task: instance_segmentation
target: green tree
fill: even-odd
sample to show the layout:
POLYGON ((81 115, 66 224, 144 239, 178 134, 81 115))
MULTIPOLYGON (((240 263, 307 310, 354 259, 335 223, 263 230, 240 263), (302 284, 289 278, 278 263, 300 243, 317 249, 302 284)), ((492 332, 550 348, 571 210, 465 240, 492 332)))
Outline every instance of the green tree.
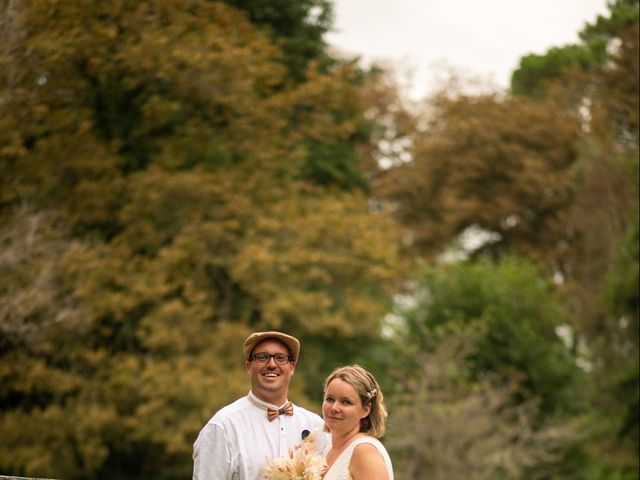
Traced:
POLYGON ((324 64, 332 63, 326 52, 323 36, 330 28, 333 20, 332 4, 326 0, 225 0, 226 3, 238 9, 246 11, 253 24, 267 27, 271 33, 275 43, 281 46, 283 54, 283 63, 288 67, 291 79, 295 81, 304 80, 309 63, 313 61, 319 61, 324 64))
POLYGON ((640 418, 639 393, 640 383, 639 370, 639 349, 638 340, 640 333, 639 265, 640 261, 639 250, 639 235, 638 218, 632 227, 620 247, 614 258, 615 262, 609 271, 605 293, 605 301, 611 312, 619 318, 618 329, 613 329, 606 334, 612 337, 607 343, 619 346, 610 353, 620 359, 612 361, 614 368, 618 365, 620 375, 613 379, 613 391, 616 398, 625 407, 621 413, 621 423, 617 432, 621 437, 630 441, 636 452, 639 446, 639 422, 640 418))
POLYGON ((637 295, 629 292, 637 292, 637 229, 639 205, 638 178, 638 138, 639 83, 638 49, 640 28, 638 1, 619 1, 611 4, 609 16, 599 18, 581 32, 582 44, 587 45, 601 44, 606 46, 606 62, 591 64, 586 71, 565 77, 564 82, 546 82, 547 88, 562 91, 572 90, 570 95, 577 99, 574 108, 582 108, 584 134, 579 157, 572 171, 573 200, 566 218, 568 228, 574 235, 564 289, 575 317, 580 321, 583 342, 587 345, 591 355, 593 390, 591 398, 594 408, 594 436, 590 448, 600 453, 590 459, 595 466, 592 478, 637 478, 639 469, 637 460, 638 432, 633 427, 638 417, 638 318, 637 295))
POLYGON ((508 256, 496 261, 483 258, 427 267, 407 295, 398 299, 395 314, 387 321, 398 347, 398 357, 409 367, 391 374, 396 385, 392 402, 388 442, 398 459, 398 471, 409 477, 419 477, 425 470, 441 478, 584 478, 594 463, 588 452, 591 446, 588 373, 577 365, 586 365, 585 353, 575 344, 571 333, 575 326, 562 300, 543 273, 528 260, 508 256), (423 429, 414 429, 410 425, 429 425, 423 429))
POLYGON ((593 357, 592 364, 595 390, 593 396, 595 430, 590 442, 592 448, 599 448, 599 457, 591 462, 596 473, 592 477, 599 479, 612 478, 637 479, 639 468, 637 454, 639 443, 638 420, 640 416, 639 400, 640 396, 639 355, 639 289, 638 218, 624 237, 613 254, 597 298, 597 313, 589 325, 588 336, 593 357))
POLYGON ((620 34, 638 22, 638 8, 639 2, 635 0, 615 0, 608 3, 609 12, 608 16, 599 15, 594 23, 587 23, 579 33, 580 43, 558 47, 552 47, 543 55, 531 54, 523 56, 520 60, 518 68, 512 73, 511 84, 511 92, 516 95, 540 96, 545 95, 552 84, 559 81, 563 82, 566 78, 571 76, 572 71, 580 71, 587 72, 601 69, 605 62, 609 60, 612 43, 620 40, 620 34))
POLYGON ((486 374, 496 374, 519 384, 514 398, 520 401, 539 399, 542 416, 579 412, 584 406, 580 395, 584 373, 577 367, 575 356, 558 335, 556 330, 570 321, 560 301, 553 292, 550 285, 530 262, 512 257, 507 257, 496 262, 486 259, 451 264, 440 267, 428 268, 419 280, 410 307, 400 309, 399 314, 406 337, 406 342, 419 351, 432 351, 440 341, 455 333, 458 328, 467 329, 470 324, 477 330, 469 360, 469 377, 480 381, 486 374))

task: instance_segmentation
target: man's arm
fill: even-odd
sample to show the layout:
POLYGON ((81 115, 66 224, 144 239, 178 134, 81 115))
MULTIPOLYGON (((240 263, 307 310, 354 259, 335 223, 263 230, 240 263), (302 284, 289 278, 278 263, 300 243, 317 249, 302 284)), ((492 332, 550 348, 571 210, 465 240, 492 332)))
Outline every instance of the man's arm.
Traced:
POLYGON ((232 480, 235 469, 231 449, 224 430, 221 426, 210 423, 203 428, 194 444, 193 459, 194 464, 193 473, 193 480, 232 480))

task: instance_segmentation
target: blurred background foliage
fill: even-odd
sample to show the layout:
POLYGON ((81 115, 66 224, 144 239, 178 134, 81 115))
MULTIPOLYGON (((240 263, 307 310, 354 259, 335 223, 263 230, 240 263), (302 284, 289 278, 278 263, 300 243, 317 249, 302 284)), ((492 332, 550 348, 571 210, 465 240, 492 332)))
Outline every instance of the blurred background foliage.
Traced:
POLYGON ((384 387, 390 411, 387 443, 399 478, 468 479, 638 479, 638 1, 619 0, 580 32, 580 42, 522 58, 509 91, 471 95, 451 87, 410 107, 387 72, 330 53, 322 38, 332 23, 331 3, 325 0, 54 1, 20 2, 4 0, 0 10, 0 473, 72 479, 174 479, 190 477, 192 442, 212 412, 248 391, 240 345, 256 329, 283 329, 301 338, 304 348, 290 396, 298 403, 319 411, 322 380, 337 365, 358 362, 373 370, 384 387))

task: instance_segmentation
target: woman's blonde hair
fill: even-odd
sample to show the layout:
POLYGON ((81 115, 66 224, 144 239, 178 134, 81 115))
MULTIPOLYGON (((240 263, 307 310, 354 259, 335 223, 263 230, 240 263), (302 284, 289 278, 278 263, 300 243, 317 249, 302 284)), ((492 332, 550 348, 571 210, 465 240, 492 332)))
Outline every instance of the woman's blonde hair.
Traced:
POLYGON ((364 407, 369 404, 372 406, 368 415, 360 421, 360 431, 371 435, 377 438, 383 437, 385 429, 385 422, 387 414, 382 391, 374 376, 369 371, 358 365, 338 367, 329 375, 325 381, 324 388, 325 393, 330 382, 335 379, 339 379, 351 385, 357 392, 364 407))

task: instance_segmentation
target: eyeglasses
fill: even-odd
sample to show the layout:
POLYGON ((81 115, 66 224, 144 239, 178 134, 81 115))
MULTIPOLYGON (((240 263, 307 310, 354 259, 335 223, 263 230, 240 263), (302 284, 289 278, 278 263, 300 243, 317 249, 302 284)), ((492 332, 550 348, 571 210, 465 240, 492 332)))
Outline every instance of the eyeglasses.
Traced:
POLYGON ((290 362, 290 355, 284 353, 280 353, 272 354, 265 352, 260 352, 253 354, 252 359, 258 363, 268 363, 272 357, 277 364, 284 364, 290 362))

